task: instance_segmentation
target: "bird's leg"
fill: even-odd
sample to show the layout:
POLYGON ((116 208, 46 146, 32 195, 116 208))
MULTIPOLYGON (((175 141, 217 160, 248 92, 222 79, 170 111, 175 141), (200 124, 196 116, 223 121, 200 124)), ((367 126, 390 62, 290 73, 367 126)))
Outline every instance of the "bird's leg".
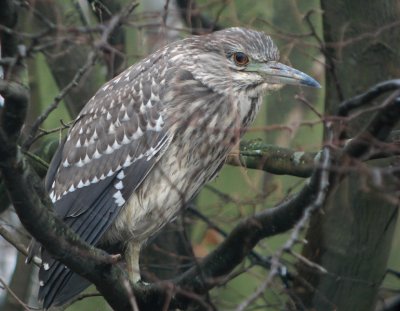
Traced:
POLYGON ((125 257, 129 279, 134 283, 140 281, 140 276, 139 259, 141 244, 136 241, 132 241, 128 242, 127 248, 125 252, 125 257))

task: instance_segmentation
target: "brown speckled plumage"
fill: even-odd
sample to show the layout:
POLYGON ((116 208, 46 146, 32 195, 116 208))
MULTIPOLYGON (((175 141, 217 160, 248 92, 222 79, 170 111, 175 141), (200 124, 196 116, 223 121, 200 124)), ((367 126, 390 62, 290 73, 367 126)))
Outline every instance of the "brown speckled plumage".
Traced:
MULTIPOLYGON (((263 91, 281 86, 251 67, 239 65, 233 59, 236 52, 245 53, 250 60, 249 64, 278 64, 279 54, 271 39, 263 33, 239 28, 231 28, 205 36, 188 38, 168 45, 128 69, 102 87, 86 105, 69 131, 66 139, 54 157, 47 178, 47 185, 56 213, 88 243, 101 247, 121 243, 126 247, 125 257, 131 277, 138 274, 138 253, 142 244, 152 235, 175 217, 181 207, 197 193, 203 185, 216 175, 230 150, 238 141, 244 130, 254 119, 261 103, 263 91)), ((85 288, 89 283, 56 261, 44 250, 42 256, 44 263, 39 273, 40 285, 39 298, 44 301, 44 307, 62 304, 85 288)))

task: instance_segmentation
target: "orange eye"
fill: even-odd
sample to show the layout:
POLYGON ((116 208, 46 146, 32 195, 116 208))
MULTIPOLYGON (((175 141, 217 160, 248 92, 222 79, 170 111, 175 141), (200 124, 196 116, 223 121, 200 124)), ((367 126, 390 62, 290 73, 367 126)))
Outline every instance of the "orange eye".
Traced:
POLYGON ((241 66, 243 66, 249 63, 249 59, 247 55, 245 53, 239 52, 235 52, 237 53, 233 53, 232 57, 236 65, 241 66))

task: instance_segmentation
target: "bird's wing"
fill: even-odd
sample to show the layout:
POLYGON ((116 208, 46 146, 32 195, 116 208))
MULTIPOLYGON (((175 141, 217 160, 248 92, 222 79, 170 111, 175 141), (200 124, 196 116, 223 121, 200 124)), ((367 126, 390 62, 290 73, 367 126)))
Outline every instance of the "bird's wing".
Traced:
MULTIPOLYGON (((140 185, 167 148, 172 138, 167 122, 163 119, 163 106, 160 100, 160 91, 163 81, 157 81, 157 75, 148 70, 146 74, 138 74, 139 69, 126 71, 105 85, 87 104, 70 130, 66 140, 59 148, 50 166, 46 180, 46 186, 49 191, 57 215, 61 218, 85 241, 93 245, 97 244, 131 195, 140 185)), ((40 285, 39 299, 44 301, 45 308, 57 302, 61 304, 73 296, 89 284, 76 284, 79 280, 67 269, 44 251, 42 255, 43 264, 39 274, 40 285)))

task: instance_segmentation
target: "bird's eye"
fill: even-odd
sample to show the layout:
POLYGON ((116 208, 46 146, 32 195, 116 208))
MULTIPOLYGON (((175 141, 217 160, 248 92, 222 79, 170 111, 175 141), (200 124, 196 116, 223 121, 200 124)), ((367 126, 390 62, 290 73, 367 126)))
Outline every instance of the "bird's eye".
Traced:
POLYGON ((235 52, 237 53, 233 53, 232 57, 236 65, 240 66, 244 66, 248 64, 249 60, 248 56, 244 53, 240 52, 235 52))

